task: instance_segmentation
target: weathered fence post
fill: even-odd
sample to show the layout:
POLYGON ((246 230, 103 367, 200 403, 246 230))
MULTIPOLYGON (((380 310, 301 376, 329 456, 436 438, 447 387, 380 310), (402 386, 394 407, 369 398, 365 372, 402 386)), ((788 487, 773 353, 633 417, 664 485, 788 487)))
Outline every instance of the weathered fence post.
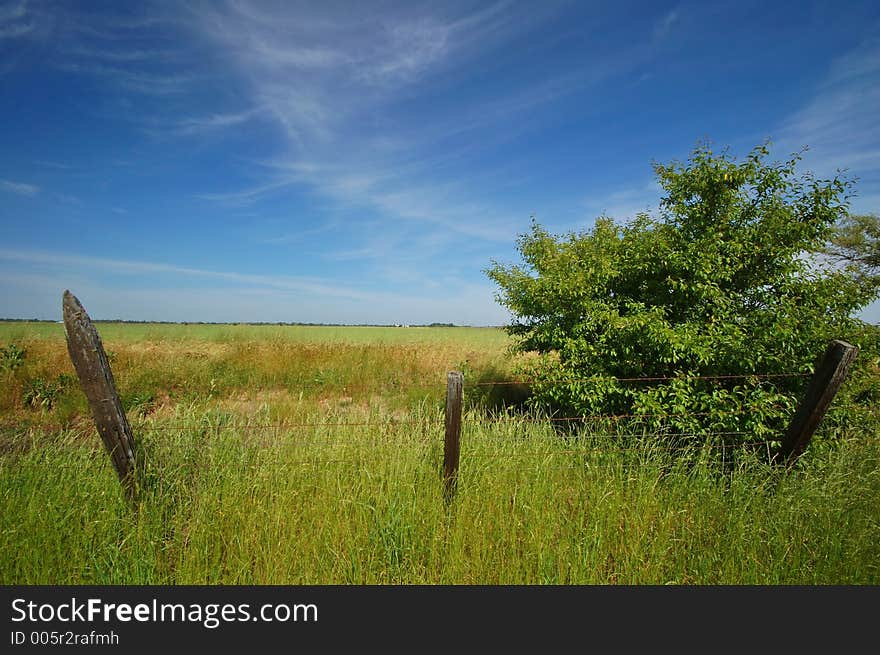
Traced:
POLYGON ((846 378, 858 352, 858 348, 844 341, 834 340, 829 345, 816 371, 784 437, 780 448, 773 461, 780 464, 792 464, 806 449, 812 437, 838 390, 846 378))
POLYGON ((114 379, 101 340, 87 313, 77 298, 67 290, 63 293, 63 317, 68 351, 89 404, 96 426, 115 469, 129 499, 135 496, 135 468, 134 439, 116 389, 114 379))
POLYGON ((454 371, 447 374, 447 390, 445 419, 444 472, 444 493, 447 501, 451 499, 455 492, 460 454, 460 441, 462 418, 463 373, 454 371))

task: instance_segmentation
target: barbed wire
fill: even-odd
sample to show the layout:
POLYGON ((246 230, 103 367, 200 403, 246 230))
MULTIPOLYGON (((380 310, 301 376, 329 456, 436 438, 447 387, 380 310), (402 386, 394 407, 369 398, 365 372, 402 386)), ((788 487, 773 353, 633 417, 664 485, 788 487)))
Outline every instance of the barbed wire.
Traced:
MULTIPOLYGON (((580 439, 588 441, 593 438, 608 439, 661 438, 669 437, 682 438, 728 436, 740 436, 753 433, 753 431, 707 431, 661 434, 646 432, 617 433, 613 432, 597 433, 591 432, 573 437, 571 439, 580 439)), ((529 435, 466 435, 468 440, 475 441, 514 441, 527 442, 535 437, 529 435)), ((554 436, 554 439, 563 440, 567 437, 554 436)), ((462 439, 463 444, 466 439, 462 439)))
MULTIPOLYGON (((331 428, 364 427, 384 428, 402 426, 441 427, 444 419, 433 419, 431 420, 420 420, 385 422, 324 422, 261 424, 238 424, 232 423, 206 424, 140 424, 134 427, 138 429, 155 431, 194 430, 215 430, 220 429, 232 431, 279 430, 300 430, 310 428, 331 428)), ((604 420, 621 420, 627 418, 641 419, 654 418, 683 418, 703 416, 739 416, 751 413, 750 410, 736 411, 684 413, 661 413, 605 415, 600 414, 568 417, 533 417, 525 416, 503 417, 488 417, 479 419, 476 423, 502 424, 507 423, 515 424, 574 423, 591 420, 598 423, 604 420)), ((465 420, 461 423, 464 427, 474 424, 465 420)))
POLYGON ((603 445, 599 448, 592 448, 588 446, 578 449, 567 448, 536 452, 511 452, 503 451, 499 453, 492 453, 493 459, 495 456, 512 458, 533 457, 549 457, 557 455, 603 455, 607 453, 641 452, 650 453, 656 450, 667 451, 689 450, 698 451, 705 449, 724 449, 733 450, 753 446, 767 446, 769 441, 750 441, 734 444, 714 444, 710 443, 698 444, 677 444, 647 443, 642 446, 620 446, 610 447, 603 445))
POLYGON ((421 425, 425 426, 442 423, 442 419, 432 419, 428 420, 414 419, 413 420, 373 421, 343 421, 335 422, 331 421, 292 423, 258 424, 246 424, 226 423, 222 422, 205 424, 187 423, 154 425, 147 423, 137 424, 140 429, 163 431, 167 430, 189 429, 208 430, 214 430, 219 428, 231 430, 280 430, 289 429, 351 427, 390 427, 404 425, 421 425))
MULTIPOLYGON (((802 373, 748 374, 722 375, 674 376, 617 377, 613 376, 593 376, 582 378, 575 378, 556 380, 551 381, 557 383, 590 382, 605 380, 620 382, 652 382, 661 381, 718 380, 741 379, 769 379, 807 377, 812 376, 813 372, 804 372, 802 373)), ((465 378, 465 386, 485 386, 528 385, 541 383, 543 380, 531 379, 499 380, 490 381, 482 380, 469 383, 465 378)))
MULTIPOLYGON (((529 416, 507 417, 487 417, 479 420, 487 422, 503 422, 509 420, 527 422, 572 422, 588 420, 613 420, 631 418, 639 419, 644 418, 667 418, 672 417, 681 418, 703 416, 727 416, 748 414, 754 411, 748 408, 743 408, 736 410, 727 410, 700 412, 677 412, 643 413, 603 414, 593 414, 573 416, 553 417, 533 417, 529 416)), ((789 410, 784 405, 770 405, 767 409, 789 410)))
MULTIPOLYGON (((266 423, 243 423, 227 422, 223 419, 213 422, 198 422, 156 423, 152 422, 130 423, 132 429, 148 431, 172 431, 185 430, 214 431, 219 429, 233 431, 278 430, 297 430, 311 428, 332 428, 363 427, 386 428, 406 426, 439 427, 445 422, 443 417, 417 419, 378 421, 325 421, 266 423)), ((744 408, 737 410, 726 410, 707 412, 671 412, 604 414, 541 417, 522 415, 481 417, 474 422, 478 423, 500 424, 507 423, 515 424, 522 423, 536 424, 549 423, 572 423, 588 421, 600 422, 627 419, 638 419, 741 416, 752 413, 753 409, 744 408)), ((84 430, 92 431, 97 429, 93 426, 51 424, 50 425, 0 426, 0 431, 17 432, 39 431, 44 432, 56 432, 84 430)), ((775 405, 766 409, 789 410, 785 406, 775 405)), ((472 425, 471 421, 463 420, 463 426, 472 425)))
MULTIPOLYGON (((330 473, 326 470, 318 470, 328 466, 341 465, 358 468, 368 472, 383 468, 391 468, 409 465, 408 468, 438 470, 442 469, 439 465, 431 464, 426 465, 423 460, 415 460, 403 458, 391 459, 357 458, 333 459, 316 458, 312 459, 287 459, 279 461, 255 460, 228 464, 231 470, 267 470, 285 471, 293 469, 300 470, 310 468, 323 475, 330 473)), ((601 461, 606 456, 623 456, 631 453, 656 454, 654 449, 616 448, 598 450, 565 450, 555 451, 555 455, 563 456, 578 455, 591 457, 587 460, 574 463, 555 461, 546 453, 510 453, 492 454, 491 460, 486 460, 489 464, 496 465, 505 460, 516 461, 528 459, 541 460, 541 468, 565 469, 621 466, 629 463, 642 464, 637 460, 601 461)), ((72 461, 59 461, 55 459, 46 461, 53 471, 66 470, 83 471, 82 464, 87 463, 102 466, 106 464, 109 472, 113 469, 104 454, 96 451, 88 457, 72 461)), ((458 473, 460 479, 463 470, 467 473, 468 469, 481 469, 480 460, 472 457, 463 461, 458 473)), ((147 465, 144 470, 160 472, 164 470, 161 466, 156 468, 147 465)), ((674 448, 668 447, 657 449, 663 451, 688 450, 685 448, 674 448)), ((690 448, 696 455, 700 448, 690 448)), ((762 442, 754 445, 767 445, 762 442)))
MULTIPOLYGON (((412 419, 364 420, 328 420, 284 421, 269 423, 236 423, 237 417, 233 416, 203 417, 194 421, 131 420, 132 429, 139 431, 224 430, 248 432, 270 430, 278 431, 293 430, 328 430, 357 427, 380 428, 384 430, 400 426, 419 426, 424 429, 441 425, 445 419, 441 416, 421 417, 412 419)), ((634 412, 614 414, 588 414, 573 416, 538 416, 522 414, 502 416, 480 416, 478 422, 494 424, 506 423, 557 424, 630 420, 636 423, 656 419, 685 419, 702 417, 723 418, 752 413, 752 409, 743 407, 738 409, 695 412, 634 412)), ((728 374, 693 376, 650 376, 617 378, 598 376, 566 380, 564 382, 583 382, 612 379, 621 382, 650 382, 676 380, 722 380, 756 378, 769 379, 806 377, 813 373, 728 374)), ((0 431, 10 433, 33 432, 95 431, 93 426, 50 424, 38 425, 1 425, 0 431)), ((510 380, 482 380, 466 382, 466 386, 479 387, 537 384, 540 380, 528 379, 510 380)), ((431 388, 442 389, 440 383, 408 384, 392 381, 389 386, 408 388, 431 388)), ((764 410, 791 412, 791 408, 776 404, 764 410)), ((472 423, 466 415, 462 425, 467 426, 472 423)), ((700 436, 712 436, 713 432, 701 432, 700 436)), ((653 430, 661 429, 657 425, 653 430)))
MULTIPOLYGON (((177 423, 129 422, 132 429, 160 431, 167 430, 215 430, 219 428, 230 430, 271 430, 331 427, 387 427, 401 425, 429 425, 442 423, 444 419, 432 419, 393 420, 385 421, 345 421, 335 422, 331 421, 288 423, 271 423, 267 424, 224 422, 224 418, 216 422, 181 422, 177 423)), ((52 424, 46 425, 36 425, 0 426, 0 431, 18 432, 35 430, 44 431, 74 431, 81 428, 88 430, 96 430, 95 426, 69 425, 52 424)))

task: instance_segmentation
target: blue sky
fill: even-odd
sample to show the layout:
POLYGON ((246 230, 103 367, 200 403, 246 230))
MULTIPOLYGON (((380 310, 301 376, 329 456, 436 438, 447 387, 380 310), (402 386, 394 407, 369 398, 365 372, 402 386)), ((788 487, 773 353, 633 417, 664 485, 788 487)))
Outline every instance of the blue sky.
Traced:
MULTIPOLYGON (((93 317, 144 320, 502 324, 509 316, 493 301, 494 287, 482 271, 493 261, 515 262, 515 238, 529 226, 530 214, 555 233, 588 228, 602 212, 622 220, 659 202, 651 161, 685 160, 697 142, 706 139, 741 156, 769 138, 776 160, 809 145, 802 167, 825 177, 844 167, 858 180, 852 211, 880 212, 880 6, 875 2, 402 2, 53 2, 0 0, 0 316, 58 319, 63 289, 75 292, 93 317)), ((877 304, 864 317, 880 321, 877 304)))

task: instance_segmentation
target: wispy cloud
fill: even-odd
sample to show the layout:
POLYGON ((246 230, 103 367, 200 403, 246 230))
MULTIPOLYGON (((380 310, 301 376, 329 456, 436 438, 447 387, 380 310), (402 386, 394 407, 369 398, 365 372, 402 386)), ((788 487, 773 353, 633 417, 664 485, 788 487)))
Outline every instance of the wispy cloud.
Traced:
MULTIPOLYGON (((209 320, 230 321, 253 320, 305 320, 361 323, 454 321, 460 324, 499 324, 505 321, 506 314, 492 303, 492 288, 487 284, 469 284, 457 279, 455 296, 428 294, 416 296, 383 291, 373 291, 335 284, 322 279, 255 275, 226 271, 216 271, 152 262, 118 260, 42 251, 16 251, 0 248, 0 260, 13 263, 14 269, 0 273, 0 292, 6 292, 17 303, 27 296, 33 298, 44 317, 55 316, 60 306, 60 294, 64 288, 70 288, 86 303, 93 317, 119 317, 142 318, 146 315, 155 320, 209 320), (115 287, 119 276, 136 276, 140 284, 121 293, 115 287), (174 285, 161 285, 161 276, 173 276, 174 285), (187 278, 197 283, 188 286, 187 278), (33 270, 22 270, 26 264, 33 270)), ((446 292, 443 286, 436 291, 446 292)))
POLYGON ((35 31, 35 25, 31 17, 28 12, 27 2, 22 1, 5 4, 0 5, 0 40, 13 39, 24 37, 35 31))
MULTIPOLYGON (((236 1, 188 5, 181 12, 158 6, 119 15, 65 12, 64 29, 59 28, 56 66, 65 71, 99 78, 121 91, 188 105, 188 118, 162 111, 158 104, 124 114, 149 134, 210 138, 239 130, 256 120, 277 128, 283 137, 276 142, 279 153, 269 166, 250 168, 247 176, 255 181, 250 187, 196 194, 203 199, 235 206, 254 204, 295 187, 348 207, 359 205, 397 221, 487 242, 509 241, 514 233, 497 207, 485 199, 485 189, 464 177, 460 163, 542 124, 518 119, 632 67, 633 57, 605 57, 588 68, 537 76, 497 93, 475 94, 449 112, 440 112, 426 120, 412 120, 405 107, 431 81, 469 74, 474 65, 485 67, 511 40, 556 15, 557 7, 523 10, 504 0, 472 9, 440 5, 402 5, 381 13, 360 4, 345 8, 236 1), (189 101, 221 76, 234 103, 221 103, 199 115, 189 101), (188 49, 176 50, 175 43, 188 43, 188 49)), ((365 245, 348 249, 353 253, 374 251, 365 245)))
POLYGON ((814 97, 801 109, 788 118, 778 131, 776 147, 783 152, 795 152, 806 146, 810 147, 803 161, 820 175, 831 175, 838 169, 845 169, 856 176, 873 178, 875 183, 880 181, 880 122, 877 117, 880 100, 880 40, 875 39, 859 46, 832 62, 824 80, 816 89, 814 97))
POLYGON ((40 187, 36 185, 2 179, 0 182, 0 189, 12 193, 25 196, 36 196, 40 191, 40 187))
POLYGON ((243 80, 255 110, 221 115, 183 128, 198 132, 236 126, 258 115, 280 127, 287 140, 278 145, 284 152, 270 162, 269 170, 250 187, 231 191, 199 194, 201 198, 232 204, 254 203, 287 187, 301 186, 345 204, 359 203, 398 220, 419 221, 468 236, 492 241, 511 238, 496 210, 486 206, 484 188, 476 188, 454 164, 541 126, 542 122, 522 120, 531 114, 620 74, 651 58, 650 44, 639 44, 616 57, 602 56, 589 66, 532 77, 499 92, 472 94, 446 112, 429 113, 430 120, 412 121, 405 108, 426 82, 446 73, 467 79, 473 66, 486 67, 493 56, 503 58, 503 45, 554 15, 552 10, 523 11, 507 2, 499 2, 469 13, 455 13, 439 5, 428 9, 405 6, 380 16, 359 8, 335 16, 316 8, 280 10, 245 1, 227 5, 214 5, 195 11, 194 26, 230 63, 229 70, 243 80))
POLYGON ((4 23, 14 21, 23 18, 27 13, 27 2, 23 0, 18 0, 20 1, 0 4, 0 23, 4 23))
POLYGON ((84 202, 78 197, 73 195, 62 193, 57 192, 53 194, 55 198, 62 202, 67 204, 81 206, 84 202))
MULTIPOLYGON (((180 38, 180 20, 171 16, 172 8, 150 3, 131 9, 119 5, 120 14, 136 14, 126 17, 84 5, 22 1, 0 7, 0 40, 16 38, 29 44, 40 43, 39 57, 59 71, 91 76, 112 82, 122 92, 158 96, 186 93, 198 83, 199 75, 179 72, 185 68, 195 69, 181 54, 191 46, 180 38), (153 12, 153 16, 137 15, 138 11, 153 12)), ((5 68, 11 70, 21 58, 13 52, 5 68)))
MULTIPOLYGON (((235 192, 200 195, 202 199, 222 202, 234 206, 254 203, 271 193, 278 192, 295 185, 304 186, 341 205, 349 207, 365 207, 376 211, 385 218, 384 230, 393 231, 394 222, 415 223, 461 236, 492 242, 510 242, 515 233, 507 216, 499 216, 497 210, 483 202, 471 199, 470 194, 461 184, 453 182, 423 184, 390 168, 381 168, 380 164, 352 166, 344 162, 337 164, 321 164, 314 162, 277 163, 273 165, 275 172, 271 182, 235 192)), ((356 249, 352 252, 367 252, 373 249, 356 249)))
POLYGON ((616 190, 598 197, 590 196, 584 199, 584 206, 590 214, 587 218, 587 222, 592 222, 597 216, 604 215, 609 216, 619 222, 632 218, 641 212, 649 212, 657 208, 662 194, 662 189, 655 179, 616 190))
POLYGON ((177 134, 186 135, 202 134, 241 125, 264 115, 264 109, 257 107, 238 112, 228 113, 215 113, 202 116, 179 119, 173 129, 177 134))
POLYGON ((146 63, 154 64, 167 62, 173 60, 178 53, 172 50, 146 49, 117 47, 100 49, 91 45, 87 46, 78 44, 64 50, 65 55, 72 58, 108 62, 113 64, 146 63))
POLYGON ((101 270, 120 275, 158 275, 167 274, 186 277, 211 279, 241 284, 259 288, 285 289, 323 297, 349 298, 363 300, 378 299, 388 294, 375 293, 337 285, 309 278, 300 278, 285 276, 252 275, 226 271, 215 271, 161 263, 67 255, 61 253, 40 251, 14 251, 0 248, 0 259, 56 267, 66 266, 81 269, 101 270))
POLYGON ((124 90, 150 96, 163 96, 187 94, 193 91, 194 85, 201 80, 197 75, 187 73, 155 72, 135 69, 128 67, 107 65, 96 62, 89 62, 67 61, 59 64, 58 68, 67 72, 96 76, 110 81, 116 84, 124 90))
POLYGON ((221 203, 231 207, 246 206, 252 204, 266 195, 289 187, 298 181, 297 177, 288 176, 278 178, 271 181, 247 188, 228 192, 206 193, 196 194, 196 198, 209 201, 221 203))
POLYGON ((653 31, 653 36, 654 40, 660 40, 666 38, 670 33, 674 25, 680 21, 680 13, 678 9, 673 9, 666 13, 655 25, 653 31))
POLYGON ((0 25, 0 39, 12 39, 25 36, 34 31, 34 26, 29 23, 27 24, 0 25))
POLYGON ((75 168, 73 165, 67 163, 45 160, 35 160, 33 163, 44 167, 61 170, 71 170, 75 168))
POLYGON ((383 39, 380 46, 367 61, 368 65, 356 69, 358 77, 370 83, 379 83, 405 81, 416 77, 444 58, 452 45, 454 26, 441 22, 429 17, 416 20, 383 25, 383 39))

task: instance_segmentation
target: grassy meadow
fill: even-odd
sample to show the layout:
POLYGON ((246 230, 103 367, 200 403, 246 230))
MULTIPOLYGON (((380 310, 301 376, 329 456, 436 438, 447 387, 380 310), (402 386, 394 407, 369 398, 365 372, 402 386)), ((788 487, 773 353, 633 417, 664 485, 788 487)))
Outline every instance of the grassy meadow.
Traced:
POLYGON ((576 433, 562 434, 547 421, 519 407, 528 390, 518 386, 472 386, 473 381, 510 380, 517 366, 504 331, 486 328, 397 328, 97 323, 137 442, 141 466, 137 504, 128 505, 93 426, 67 354, 62 325, 48 323, 0 322, 0 345, 6 349, 0 374, 0 584, 880 584, 880 441, 875 421, 828 421, 821 447, 812 448, 792 472, 768 467, 760 450, 725 459, 725 450, 712 443, 681 453, 622 424, 613 430, 586 425, 576 433), (464 370, 466 405, 457 496, 444 503, 441 480, 446 371, 464 370))

